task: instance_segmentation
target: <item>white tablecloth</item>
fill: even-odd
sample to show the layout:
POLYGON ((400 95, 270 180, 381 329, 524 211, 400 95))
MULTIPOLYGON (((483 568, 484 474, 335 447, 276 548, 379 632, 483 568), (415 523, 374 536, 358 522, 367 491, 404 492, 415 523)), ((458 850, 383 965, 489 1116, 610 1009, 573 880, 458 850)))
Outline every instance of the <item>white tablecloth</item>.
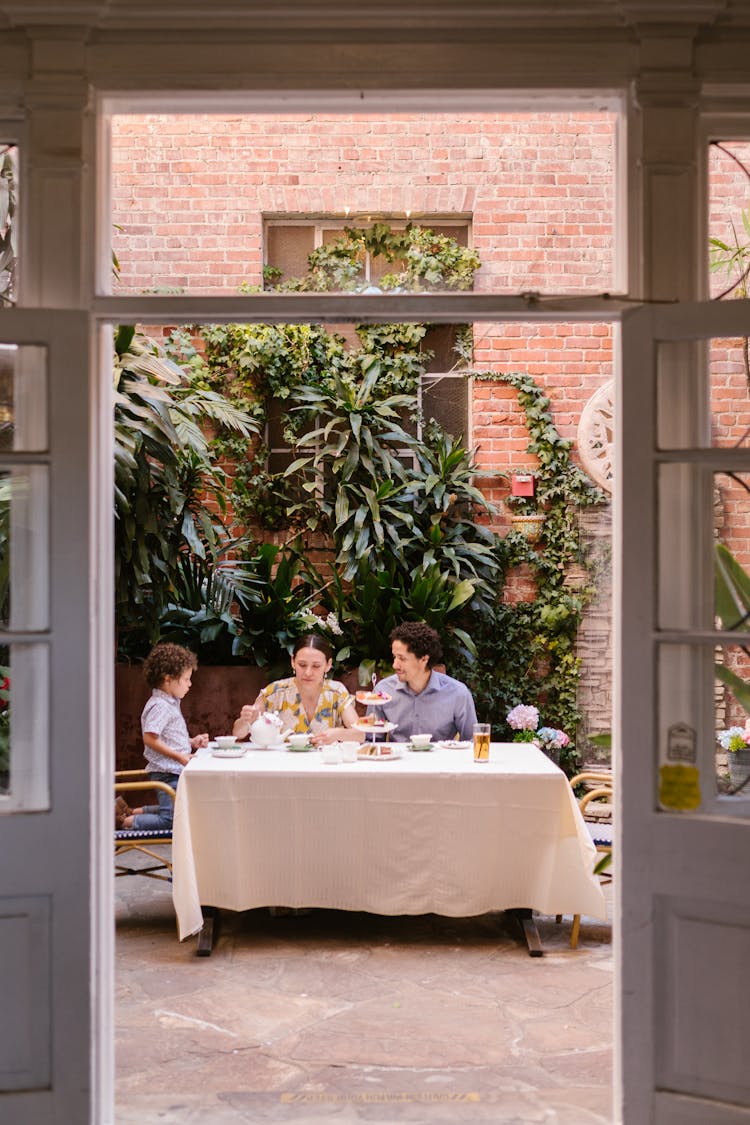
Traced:
POLYGON ((391 915, 433 913, 460 917, 516 907, 532 908, 547 914, 582 913, 604 920, 606 909, 599 882, 592 872, 596 854, 564 774, 533 745, 493 743, 489 763, 475 765, 471 750, 437 749, 388 761, 359 760, 350 764, 324 765, 320 753, 251 750, 241 759, 221 759, 201 751, 184 770, 177 791, 173 836, 173 894, 181 940, 201 930, 203 905, 239 910, 268 906, 339 908, 391 915))

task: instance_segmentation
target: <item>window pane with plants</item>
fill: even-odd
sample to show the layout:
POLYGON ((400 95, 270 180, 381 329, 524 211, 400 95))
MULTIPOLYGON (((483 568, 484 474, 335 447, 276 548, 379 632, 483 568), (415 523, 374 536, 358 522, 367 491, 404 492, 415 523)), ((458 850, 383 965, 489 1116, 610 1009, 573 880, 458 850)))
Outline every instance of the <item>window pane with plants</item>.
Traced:
POLYGON ((42 452, 48 448, 47 414, 47 349, 41 346, 0 344, 0 452, 42 452))

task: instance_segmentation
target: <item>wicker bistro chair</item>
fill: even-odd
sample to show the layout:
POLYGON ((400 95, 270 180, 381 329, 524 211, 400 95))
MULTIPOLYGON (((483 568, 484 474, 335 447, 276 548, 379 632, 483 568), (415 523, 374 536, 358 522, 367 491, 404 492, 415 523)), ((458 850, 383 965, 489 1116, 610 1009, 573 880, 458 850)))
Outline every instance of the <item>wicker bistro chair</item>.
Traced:
MULTIPOLYGON (((115 876, 140 875, 172 882, 172 864, 170 856, 166 856, 153 849, 157 847, 171 846, 172 836, 172 828, 151 830, 115 829, 114 833, 115 853, 115 876), (140 852, 156 862, 150 866, 129 867, 118 861, 129 851, 140 852)), ((128 792, 151 791, 159 789, 168 793, 174 803, 175 793, 174 788, 163 782, 150 780, 150 775, 144 770, 131 770, 115 772, 115 795, 128 792)))
MULTIPOLYGON (((611 880, 610 864, 612 855, 613 827, 612 822, 604 823, 594 820, 586 820, 586 809, 593 801, 602 800, 609 804, 613 804, 614 800, 613 775, 611 771, 592 770, 582 772, 571 778, 569 783, 574 792, 579 785, 587 785, 586 791, 577 799, 590 836, 601 857, 594 870, 602 880, 607 882, 611 880)), ((571 948, 577 948, 580 931, 581 915, 577 914, 573 916, 570 941, 571 948)), ((557 922, 561 921, 563 916, 557 915, 557 922)))

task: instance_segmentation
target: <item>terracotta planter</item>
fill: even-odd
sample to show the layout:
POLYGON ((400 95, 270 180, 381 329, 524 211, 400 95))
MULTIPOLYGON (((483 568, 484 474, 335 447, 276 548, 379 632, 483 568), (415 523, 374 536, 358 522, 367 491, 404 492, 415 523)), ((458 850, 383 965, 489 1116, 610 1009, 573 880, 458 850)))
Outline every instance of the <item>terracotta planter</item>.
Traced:
MULTIPOLYGON (((230 732, 233 723, 243 705, 254 701, 260 689, 269 679, 264 671, 254 666, 216 666, 204 665, 194 671, 191 689, 183 701, 182 708, 191 735, 206 731, 212 736, 230 732)), ((116 769, 141 769, 144 763, 140 723, 140 714, 151 692, 144 680, 140 665, 115 664, 115 725, 116 769)))
POLYGON ((513 530, 521 533, 531 542, 535 542, 539 539, 542 529, 545 516, 537 514, 516 514, 511 516, 511 523, 513 530))

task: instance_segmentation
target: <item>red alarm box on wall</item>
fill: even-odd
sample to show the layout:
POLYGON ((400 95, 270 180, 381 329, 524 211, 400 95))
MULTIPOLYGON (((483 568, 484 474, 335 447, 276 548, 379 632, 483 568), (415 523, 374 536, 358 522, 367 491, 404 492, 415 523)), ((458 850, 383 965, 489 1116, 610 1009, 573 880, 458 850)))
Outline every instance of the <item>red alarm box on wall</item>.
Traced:
POLYGON ((535 479, 532 473, 514 473, 511 477, 511 495, 518 496, 533 496, 535 492, 535 479))

